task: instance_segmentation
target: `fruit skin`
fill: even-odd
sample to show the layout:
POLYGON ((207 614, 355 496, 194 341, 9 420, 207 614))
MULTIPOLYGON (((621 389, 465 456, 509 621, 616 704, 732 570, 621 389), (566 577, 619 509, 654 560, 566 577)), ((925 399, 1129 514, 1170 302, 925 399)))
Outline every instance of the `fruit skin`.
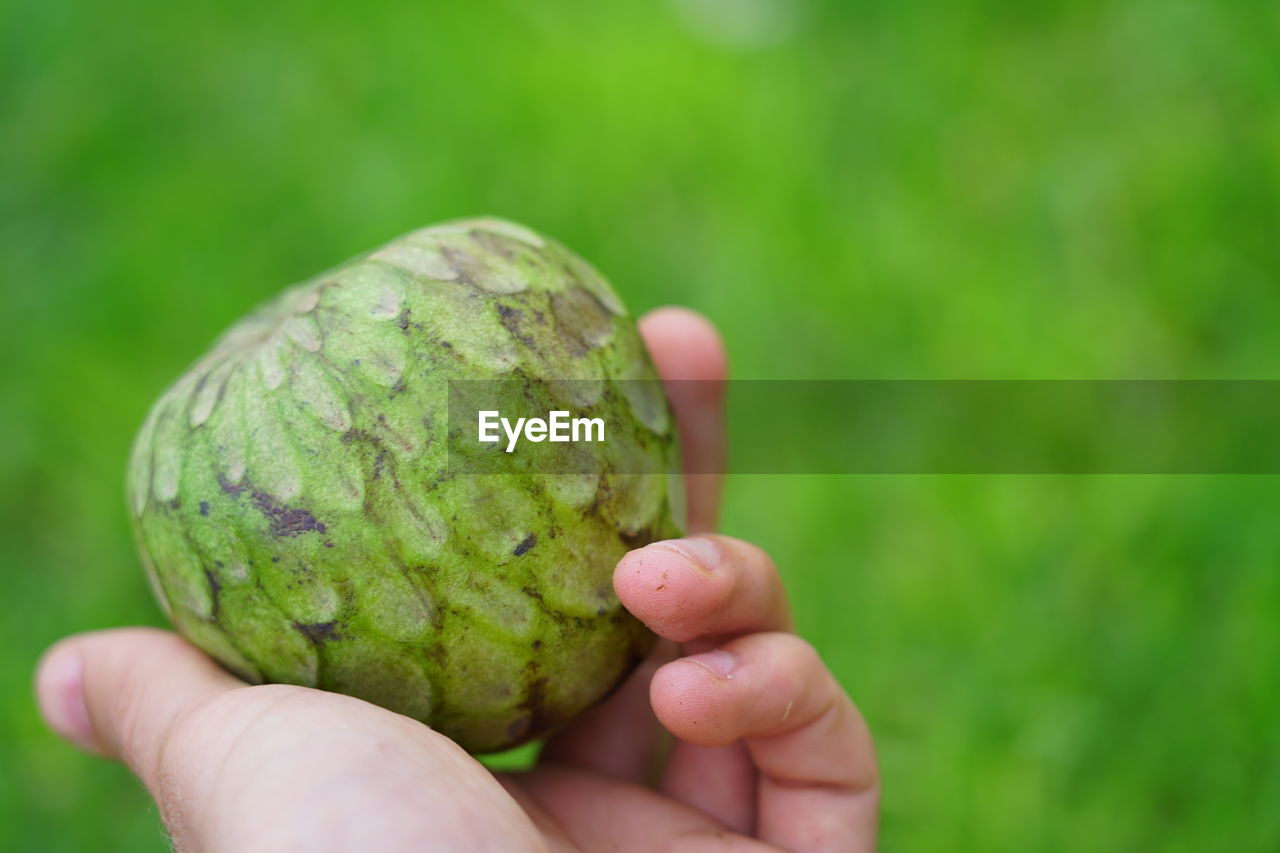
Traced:
POLYGON ((638 476, 609 469, 608 450, 599 470, 578 474, 513 473, 481 476, 451 473, 446 461, 448 379, 518 378, 531 399, 605 414, 634 437, 630 449, 655 471, 674 472, 678 455, 670 409, 656 382, 656 375, 637 331, 617 295, 593 268, 561 246, 513 222, 485 219, 448 223, 414 232, 289 290, 233 327, 156 402, 135 443, 128 473, 129 502, 139 548, 154 591, 178 631, 247 681, 307 685, 357 696, 428 723, 472 752, 497 751, 546 734, 609 692, 651 646, 652 635, 619 605, 611 586, 612 567, 626 550, 681 533, 680 491, 674 474, 638 476), (568 378, 607 382, 547 383, 568 378))

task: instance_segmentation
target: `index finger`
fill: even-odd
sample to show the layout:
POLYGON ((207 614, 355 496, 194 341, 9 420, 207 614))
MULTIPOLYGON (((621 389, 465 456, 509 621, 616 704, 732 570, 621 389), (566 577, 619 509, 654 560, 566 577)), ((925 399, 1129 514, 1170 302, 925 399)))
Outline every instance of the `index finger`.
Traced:
POLYGON ((791 630, 791 618, 781 578, 769 555, 751 543, 721 535, 702 535, 658 542, 627 553, 614 571, 614 586, 623 605, 660 637, 682 643, 709 638, 723 638, 763 631, 791 630))
POLYGON ((715 529, 725 452, 723 401, 727 364, 723 343, 713 325, 698 313, 679 307, 663 307, 650 312, 639 320, 639 329, 665 387, 677 420, 683 449, 689 532, 707 532, 715 529))

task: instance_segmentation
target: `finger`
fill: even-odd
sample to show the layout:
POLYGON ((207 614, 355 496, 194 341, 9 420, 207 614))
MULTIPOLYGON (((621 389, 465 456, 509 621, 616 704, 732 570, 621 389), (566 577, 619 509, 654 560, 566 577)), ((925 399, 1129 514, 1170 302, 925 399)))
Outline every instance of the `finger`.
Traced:
POLYGON ((738 539, 716 535, 704 535, 655 543, 624 555, 614 572, 614 587, 623 605, 658 635, 684 644, 701 638, 734 636, 750 632, 790 629, 791 621, 781 580, 772 560, 760 548, 738 539))
MULTIPOLYGON (((615 587, 623 604, 660 636, 683 642, 687 653, 714 647, 714 639, 754 632, 789 629, 791 621, 780 578, 771 559, 761 549, 749 543, 723 536, 700 536, 658 543, 627 554, 615 571, 615 587)), ((756 771, 744 746, 738 743, 705 748, 678 740, 672 747, 661 785, 664 792, 711 815, 735 831, 749 832, 756 822, 756 771)))
POLYGON ((756 823, 757 837, 790 850, 873 849, 880 783, 870 732, 859 713, 808 643, 788 633, 761 633, 738 638, 713 651, 671 662, 656 673, 651 689, 651 702, 660 721, 676 736, 699 747, 712 748, 743 741, 759 774, 756 823))
POLYGON ((693 533, 713 530, 716 524, 725 451, 724 432, 724 384, 727 373, 727 361, 723 344, 713 325, 701 315, 684 308, 666 307, 651 311, 639 321, 639 328, 664 384, 678 423, 683 451, 688 513, 688 529, 693 533))
POLYGON ((184 711, 217 695, 245 685, 175 634, 148 628, 130 628, 83 634, 60 641, 47 651, 38 666, 36 689, 41 711, 52 730, 81 748, 126 762, 154 793, 158 784, 158 755, 173 724, 184 711))
MULTIPOLYGON (((661 637, 699 648, 718 638, 759 631, 789 629, 791 622, 781 580, 770 558, 758 547, 730 537, 707 535, 656 543, 626 554, 615 570, 613 586, 624 606, 661 637)), ((543 753, 543 760, 594 770, 616 778, 640 782, 651 773, 657 726, 644 697, 657 666, 671 659, 669 650, 662 658, 650 658, 609 700, 576 720, 568 730, 551 739, 543 753)), ((748 783, 754 773, 741 749, 725 750, 715 756, 674 744, 668 760, 687 771, 691 786, 707 793, 711 790, 697 781, 712 774, 720 781, 712 793, 717 798, 748 783)), ((751 811, 722 809, 699 795, 695 803, 734 827, 740 827, 751 811)))
POLYGON ((712 817, 733 831, 751 835, 756 824, 756 795, 758 776, 746 747, 741 741, 722 746, 703 747, 678 739, 671 748, 665 769, 656 783, 660 791, 675 800, 691 806, 712 817))

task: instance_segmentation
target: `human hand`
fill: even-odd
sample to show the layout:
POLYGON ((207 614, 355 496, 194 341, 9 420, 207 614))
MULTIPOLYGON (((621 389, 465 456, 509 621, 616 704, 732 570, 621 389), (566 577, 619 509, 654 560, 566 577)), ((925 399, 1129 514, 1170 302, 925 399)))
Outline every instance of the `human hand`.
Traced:
MULTIPOLYGON (((81 748, 124 761, 147 785, 179 850, 599 850, 869 850, 873 848, 880 787, 870 735, 858 712, 808 644, 793 635, 780 581, 768 557, 752 545, 722 536, 697 535, 632 551, 616 567, 614 585, 622 603, 665 641, 620 689, 548 742, 534 770, 494 774, 446 738, 414 720, 350 697, 289 685, 247 686, 172 632, 125 628, 70 637, 51 648, 40 662, 36 688, 43 714, 53 729, 81 748), (661 751, 658 722, 677 737, 656 775, 654 755, 661 751)), ((641 329, 663 379, 723 380, 725 363, 716 333, 690 312, 666 308, 643 319, 641 329)), ((718 382, 672 386, 672 397, 691 470, 706 470, 722 450, 718 382)), ((687 477, 691 531, 709 530, 714 524, 719 483, 712 474, 687 477)))

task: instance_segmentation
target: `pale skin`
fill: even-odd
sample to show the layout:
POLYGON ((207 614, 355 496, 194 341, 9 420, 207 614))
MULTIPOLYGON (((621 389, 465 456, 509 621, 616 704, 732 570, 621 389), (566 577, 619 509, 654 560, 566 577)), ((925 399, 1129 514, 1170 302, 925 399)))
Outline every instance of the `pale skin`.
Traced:
MULTIPOLYGON (((534 770, 494 774, 446 738, 421 723, 350 697, 289 685, 246 686, 173 633, 136 627, 67 637, 47 651, 39 665, 36 690, 43 715, 55 732, 82 749, 125 762, 147 786, 179 850, 226 851, 614 850, 619 851, 866 851, 874 849, 880 787, 872 740, 864 720, 810 645, 794 635, 779 575, 766 553, 743 541, 711 534, 717 513, 719 478, 703 475, 687 478, 690 536, 631 551, 616 566, 613 584, 622 603, 663 639, 658 649, 617 692, 548 742, 534 770)), ((717 380, 670 388, 691 469, 707 471, 723 451, 720 381, 726 376, 726 360, 715 329, 693 312, 669 307, 643 317, 641 330, 664 380, 717 380)))

